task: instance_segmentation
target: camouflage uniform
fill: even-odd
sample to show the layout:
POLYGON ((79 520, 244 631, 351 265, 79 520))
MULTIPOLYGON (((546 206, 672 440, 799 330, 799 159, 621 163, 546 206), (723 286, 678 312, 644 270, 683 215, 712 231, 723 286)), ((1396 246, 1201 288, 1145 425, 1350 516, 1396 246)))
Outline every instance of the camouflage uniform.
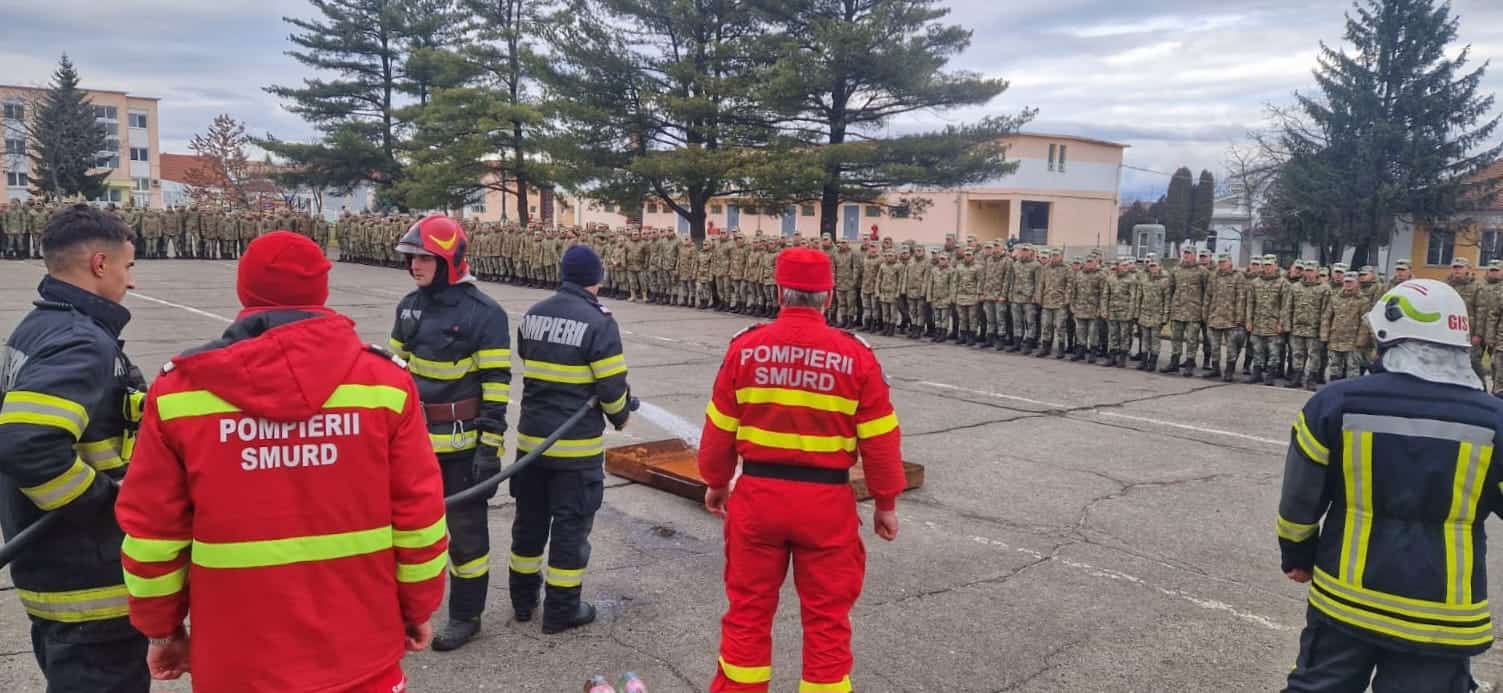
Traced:
POLYGON ((1313 266, 1305 266, 1302 281, 1293 286, 1289 294, 1290 307, 1289 312, 1290 319, 1289 332, 1292 371, 1289 375, 1291 386, 1313 385, 1321 362, 1320 355, 1325 348, 1320 339, 1321 319, 1330 296, 1329 286, 1320 280, 1313 266))
POLYGON ((1161 345, 1161 332, 1164 325, 1169 321, 1173 291, 1172 280, 1162 272, 1156 261, 1149 262, 1149 273, 1135 282, 1133 294, 1134 298, 1132 310, 1140 330, 1141 349, 1144 355, 1137 369, 1152 372, 1157 366, 1161 345))
POLYGON ((1363 317, 1368 309, 1367 298, 1362 295, 1355 277, 1345 278, 1342 290, 1332 295, 1326 306, 1322 320, 1321 340, 1327 343, 1329 370, 1328 377, 1331 382, 1359 374, 1362 366, 1362 360, 1359 350, 1366 345, 1361 343, 1366 336, 1361 328, 1363 317))
POLYGON ((876 271, 875 289, 877 300, 881 303, 883 332, 887 336, 893 336, 900 321, 898 313, 897 299, 900 291, 906 280, 904 266, 897 261, 897 254, 889 249, 883 253, 883 261, 876 271))
POLYGON ((1267 385, 1274 384, 1277 371, 1282 363, 1281 335, 1290 321, 1288 295, 1290 284, 1278 271, 1278 266, 1273 258, 1264 256, 1264 276, 1251 282, 1249 286, 1246 318, 1249 328, 1250 344, 1253 351, 1252 372, 1246 382, 1253 383, 1260 381, 1267 385))
POLYGON ((882 319, 882 309, 877 295, 877 275, 884 260, 875 244, 867 246, 862 263, 860 287, 861 299, 861 309, 860 323, 863 330, 869 332, 876 332, 882 319))
POLYGON ((1135 330, 1133 310, 1134 292, 1137 280, 1130 258, 1120 258, 1113 272, 1107 276, 1103 289, 1101 311, 1107 327, 1107 357, 1102 364, 1107 366, 1124 367, 1135 330))
POLYGON ((1169 275, 1171 290, 1170 317, 1171 321, 1171 350, 1169 362, 1160 372, 1175 373, 1184 368, 1194 371, 1193 357, 1195 349, 1200 341, 1200 325, 1204 321, 1205 297, 1209 277, 1207 272, 1194 263, 1194 256, 1192 252, 1190 260, 1183 260, 1169 275), (1188 355, 1183 364, 1180 360, 1182 354, 1188 355))
POLYGON ((1207 378, 1219 377, 1228 383, 1233 379, 1236 357, 1240 353, 1245 337, 1245 310, 1248 286, 1245 275, 1231 266, 1230 257, 1224 254, 1218 258, 1218 268, 1209 278, 1206 301, 1206 328, 1210 334, 1211 356, 1207 378), (1222 368, 1223 343, 1226 349, 1226 367, 1222 368))
POLYGON ((1039 346, 1034 355, 1038 357, 1048 356, 1052 349, 1057 359, 1064 359, 1067 337, 1065 324, 1069 317, 1068 312, 1070 269, 1062 263, 1062 255, 1058 249, 1050 249, 1047 264, 1040 269, 1037 294, 1042 316, 1040 321, 1039 346))
POLYGON ((1482 365, 1484 346, 1476 344, 1485 320, 1479 318, 1478 305, 1478 294, 1481 287, 1469 270, 1470 262, 1465 258, 1455 258, 1452 263, 1453 274, 1445 279, 1458 293, 1466 305, 1474 343, 1470 350, 1472 366, 1479 379, 1485 380, 1485 374, 1482 365), (1460 277, 1455 276, 1458 269, 1468 269, 1467 273, 1460 277))
POLYGON ((934 267, 927 258, 923 257, 921 249, 917 249, 906 273, 907 281, 906 292, 908 303, 910 321, 909 326, 911 338, 919 338, 923 336, 928 326, 927 315, 930 312, 927 297, 930 280, 934 272, 934 267))
POLYGON ((1016 352, 1038 347, 1040 340, 1039 330, 1041 277, 1043 269, 1040 263, 1033 258, 1033 248, 1024 244, 1019 250, 1019 257, 1010 263, 1005 271, 1003 281, 1010 314, 1011 344, 1007 351, 1016 352))
POLYGON ((937 343, 945 340, 949 331, 947 323, 955 297, 955 277, 949 265, 948 255, 936 255, 938 262, 930 274, 925 294, 925 299, 931 309, 932 327, 935 334, 932 340, 937 343))
POLYGON ((962 251, 960 265, 952 269, 954 292, 954 315, 960 344, 967 345, 979 341, 976 332, 976 324, 980 318, 981 267, 976 264, 973 252, 968 249, 962 251))

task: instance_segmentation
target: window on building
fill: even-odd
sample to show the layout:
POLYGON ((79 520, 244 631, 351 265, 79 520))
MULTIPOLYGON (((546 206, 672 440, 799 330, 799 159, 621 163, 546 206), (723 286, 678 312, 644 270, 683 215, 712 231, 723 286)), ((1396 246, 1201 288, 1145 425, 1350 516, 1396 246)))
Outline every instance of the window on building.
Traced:
POLYGON ((24 138, 6 138, 4 142, 5 150, 8 155, 15 156, 24 156, 26 152, 26 142, 24 138))
POLYGON ((806 204, 800 206, 800 215, 806 217, 811 217, 815 216, 815 206, 810 204, 806 204))
POLYGON ((1020 208, 1021 217, 1020 224, 1020 242, 1041 245, 1048 243, 1051 207, 1049 202, 1031 201, 1021 201, 1020 208))
POLYGON ((118 121, 118 111, 116 107, 112 106, 103 106, 97 105, 93 107, 96 120, 113 121, 118 121))
POLYGON ((1048 147, 1048 170, 1052 172, 1056 170, 1056 166, 1055 161, 1056 161, 1057 145, 1052 143, 1048 147))
POLYGON ((655 214, 659 213, 659 206, 655 203, 648 203, 646 206, 647 213, 651 214, 655 214))
POLYGON ((1503 230, 1494 229, 1483 232, 1480 253, 1479 265, 1486 265, 1495 259, 1503 259, 1503 230))
POLYGON ((133 190, 139 192, 149 192, 150 188, 150 178, 139 178, 132 178, 133 184, 133 190))
POLYGON ((118 153, 103 153, 99 159, 97 164, 99 168, 116 169, 120 169, 120 159, 118 153))
POLYGON ((120 149, 120 142, 118 137, 111 136, 106 138, 105 145, 103 152, 107 154, 117 153, 120 149))
POLYGON ((1442 230, 1433 229, 1428 233, 1427 244, 1426 264, 1432 266, 1449 266, 1454 257, 1454 250, 1455 240, 1453 232, 1442 230))
POLYGON ((147 128, 147 120, 148 114, 144 112, 130 112, 128 115, 129 127, 143 129, 147 128))
POLYGON ((536 205, 532 205, 531 207, 530 205, 530 213, 533 214, 537 214, 538 212, 538 208, 536 205))
POLYGON ((865 208, 865 217, 880 217, 881 213, 881 207, 874 205, 867 205, 865 208))
POLYGON ((1066 159, 1067 145, 1061 144, 1059 146, 1058 166, 1057 170, 1062 173, 1065 172, 1066 166, 1066 159))
POLYGON ((12 188, 25 188, 29 186, 29 180, 28 175, 24 172, 8 172, 6 174, 6 186, 12 188))
POLYGON ((723 207, 719 204, 710 204, 710 214, 721 214, 723 211, 723 207))
POLYGON ((134 204, 138 207, 150 207, 150 192, 133 192, 132 197, 134 204))
POLYGON ((121 203, 123 199, 122 191, 118 188, 107 188, 101 195, 93 200, 94 202, 107 203, 121 203))
POLYGON ((129 153, 131 162, 149 162, 149 152, 148 148, 140 147, 131 147, 129 153))
POLYGON ((24 120, 25 108, 24 103, 18 102, 5 102, 3 105, 3 118, 10 120, 24 120))
POLYGON ((894 208, 892 211, 892 218, 905 219, 909 218, 911 213, 909 205, 902 205, 894 208))

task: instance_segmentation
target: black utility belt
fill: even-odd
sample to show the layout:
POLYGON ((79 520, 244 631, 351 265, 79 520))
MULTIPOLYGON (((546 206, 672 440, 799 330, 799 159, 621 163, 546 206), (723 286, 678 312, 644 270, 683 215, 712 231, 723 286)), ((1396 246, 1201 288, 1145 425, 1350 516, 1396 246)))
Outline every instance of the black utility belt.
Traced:
POLYGON ((742 465, 743 475, 792 481, 818 483, 837 485, 845 485, 849 483, 849 470, 845 470, 784 464, 744 461, 742 465))

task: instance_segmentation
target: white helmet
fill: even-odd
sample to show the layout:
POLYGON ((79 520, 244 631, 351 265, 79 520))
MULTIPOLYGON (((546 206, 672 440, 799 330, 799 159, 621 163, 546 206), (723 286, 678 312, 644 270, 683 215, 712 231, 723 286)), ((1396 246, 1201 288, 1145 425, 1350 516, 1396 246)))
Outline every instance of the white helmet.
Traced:
POLYGON ((1428 279, 1412 279, 1395 286, 1382 296, 1366 317, 1373 334, 1380 345, 1386 345, 1402 340, 1410 339, 1463 348, 1471 347, 1468 310, 1461 296, 1450 286, 1444 282, 1428 279))

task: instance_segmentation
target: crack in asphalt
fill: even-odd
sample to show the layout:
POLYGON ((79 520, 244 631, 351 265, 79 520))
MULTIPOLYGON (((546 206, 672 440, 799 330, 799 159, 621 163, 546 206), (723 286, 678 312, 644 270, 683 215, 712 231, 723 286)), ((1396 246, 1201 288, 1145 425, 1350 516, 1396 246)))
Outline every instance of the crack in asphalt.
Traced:
POLYGON ((635 644, 623 640, 616 632, 617 627, 625 619, 617 618, 612 621, 607 636, 610 640, 632 652, 658 663, 668 670, 676 678, 690 690, 698 690, 698 685, 672 662, 663 656, 645 649, 635 644))
POLYGON ((1055 545, 1048 553, 1030 561, 1017 568, 1000 575, 963 582, 936 589, 929 589, 881 602, 876 602, 865 605, 867 609, 871 609, 900 604, 929 597, 945 594, 972 587, 984 585, 1000 585, 1022 575, 1036 567, 1055 560, 1062 549, 1077 543, 1074 539, 1055 545))
POLYGON ((1031 418, 1037 418, 1046 415, 1041 413, 1028 415, 1005 419, 997 419, 984 421, 976 423, 960 425, 929 431, 915 433, 903 432, 903 438, 910 438, 934 435, 977 428, 1002 423, 1010 423, 1031 418))
POLYGON ((992 693, 1005 693, 1018 690, 1040 677, 1063 666, 1064 662, 1057 663, 1052 660, 1066 651, 1086 642, 1089 638, 1079 638, 1052 648, 1043 655, 1042 659, 1044 663, 1043 667, 1026 675, 1021 679, 996 690, 992 693))

